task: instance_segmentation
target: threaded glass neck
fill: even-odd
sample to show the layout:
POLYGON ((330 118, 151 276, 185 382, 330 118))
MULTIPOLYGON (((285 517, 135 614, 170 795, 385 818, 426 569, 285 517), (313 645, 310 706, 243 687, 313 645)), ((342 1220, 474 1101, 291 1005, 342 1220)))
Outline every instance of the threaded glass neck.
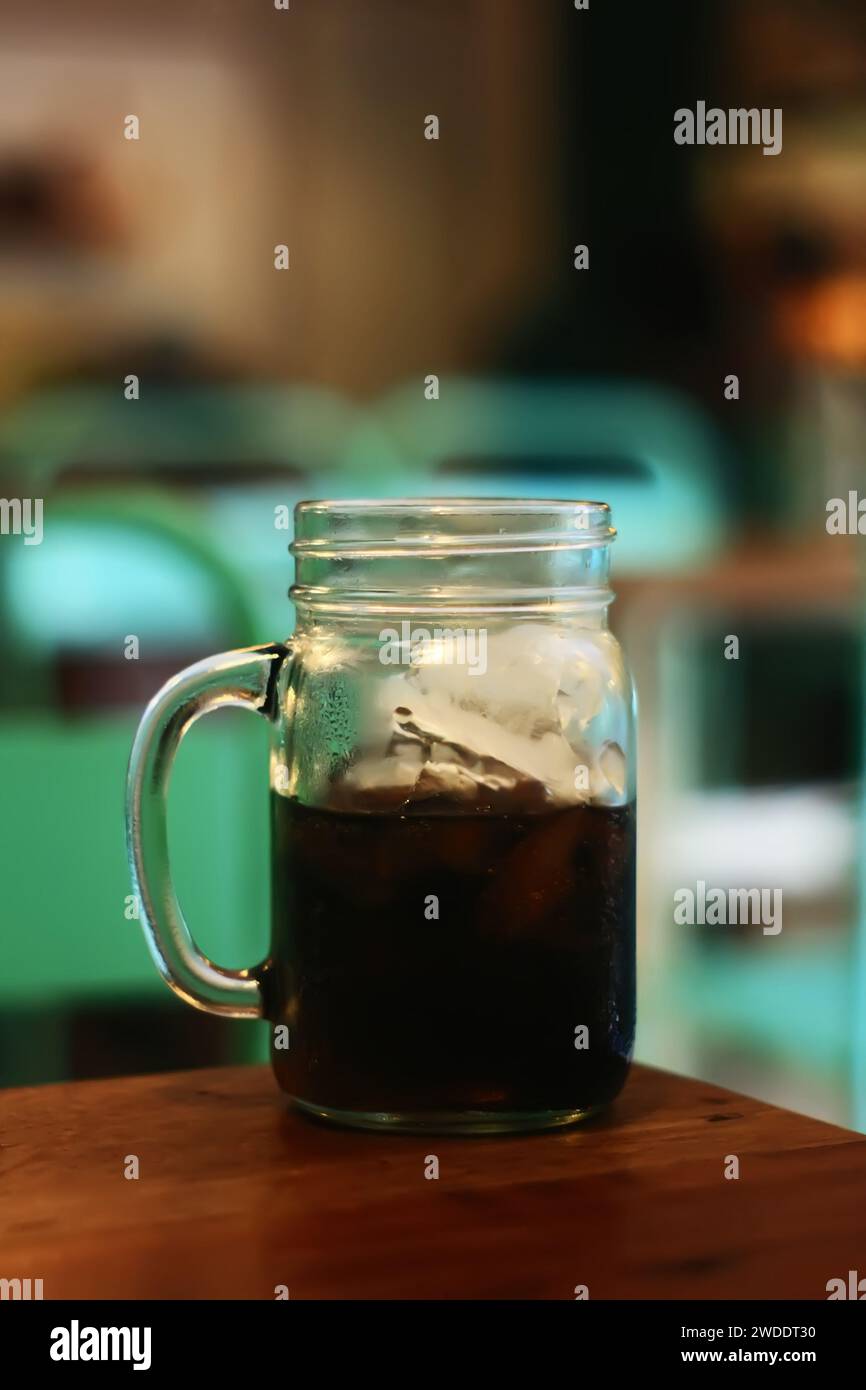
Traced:
POLYGON ((593 501, 445 498, 432 499, 308 501, 295 507, 295 540, 290 548, 295 558, 296 582, 290 592, 302 621, 306 609, 321 615, 347 610, 463 613, 497 610, 550 612, 576 608, 605 608, 613 596, 608 587, 609 546, 615 536, 608 505, 593 501))

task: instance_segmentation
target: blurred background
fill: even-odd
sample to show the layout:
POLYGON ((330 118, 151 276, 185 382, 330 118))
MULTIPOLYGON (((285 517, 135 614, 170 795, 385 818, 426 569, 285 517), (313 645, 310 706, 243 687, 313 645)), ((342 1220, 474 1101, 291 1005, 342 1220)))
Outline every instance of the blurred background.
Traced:
MULTIPOLYGON (((194 1015, 157 981, 136 922, 122 839, 122 788, 131 738, 144 702, 173 670, 215 650, 283 637, 291 630, 289 538, 274 514, 305 496, 461 494, 603 497, 616 520, 614 625, 634 664, 641 699, 640 1058, 866 1130, 866 881, 864 877, 864 537, 827 534, 827 500, 866 490, 866 15, 856 0, 696 0, 575 10, 568 0, 294 0, 286 12, 263 0, 40 1, 2 0, 0 7, 0 495, 45 500, 42 544, 0 534, 0 1086, 209 1064, 265 1056, 264 1028, 194 1015), (782 887, 784 931, 674 927, 672 893, 701 879, 714 886, 782 887), (783 151, 674 145, 673 111, 696 104, 783 109, 783 151), (290 270, 274 269, 276 245, 289 247, 290 270), (429 114, 440 118, 439 141, 423 138, 429 114), (576 245, 589 247, 589 269, 574 269, 576 245), (723 658, 729 635, 740 637, 739 660, 723 658), (439 400, 424 398, 429 375, 439 376, 439 400), (739 377, 739 399, 725 399, 728 375, 739 377)), ((266 728, 228 711, 199 726, 180 752, 171 801, 172 853, 179 893, 203 949, 229 967, 264 956, 268 932, 266 728)))

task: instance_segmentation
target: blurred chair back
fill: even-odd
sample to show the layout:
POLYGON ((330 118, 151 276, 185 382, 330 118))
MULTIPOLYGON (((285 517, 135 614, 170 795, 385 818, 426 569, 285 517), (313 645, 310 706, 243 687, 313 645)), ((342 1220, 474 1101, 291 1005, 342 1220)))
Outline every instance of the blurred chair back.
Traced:
POLYGON ((201 535, 209 535, 212 552, 221 551, 244 590, 254 626, 247 641, 284 637, 293 627, 287 592, 292 572, 288 555, 293 507, 305 497, 350 495, 358 486, 356 476, 345 467, 349 444, 363 432, 374 477, 390 476, 387 442, 358 407, 334 391, 313 386, 150 386, 143 380, 138 400, 126 400, 122 386, 65 387, 35 394, 0 423, 0 467, 31 495, 46 497, 82 484, 108 492, 144 483, 169 498, 195 501, 201 535))
MULTIPOLYGON (((708 556, 724 539, 724 509, 718 478, 719 443, 701 413, 683 399, 659 388, 610 381, 542 384, 518 380, 480 380, 443 378, 438 401, 425 399, 423 384, 403 387, 382 399, 376 410, 376 426, 402 464, 401 474, 389 477, 389 486, 411 495, 511 495, 519 497, 596 497, 611 504, 619 533, 616 572, 682 567, 708 556)), ((362 431, 350 451, 349 468, 360 474, 368 467, 372 442, 362 431)))

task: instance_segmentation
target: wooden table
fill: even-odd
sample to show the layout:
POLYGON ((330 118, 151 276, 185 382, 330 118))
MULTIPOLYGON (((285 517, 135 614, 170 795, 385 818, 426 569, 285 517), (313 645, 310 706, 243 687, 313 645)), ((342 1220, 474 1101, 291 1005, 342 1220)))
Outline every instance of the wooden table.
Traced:
POLYGON ((421 1138, 338 1131, 306 1120, 288 1110, 266 1069, 258 1066, 59 1085, 0 1093, 0 1277, 43 1278, 45 1298, 273 1298, 276 1285, 287 1285, 291 1299, 493 1298, 573 1299, 576 1285, 585 1284, 591 1298, 826 1298, 826 1280, 866 1266, 866 1137, 670 1074, 636 1066, 624 1094, 606 1115, 569 1131, 537 1136, 476 1139, 421 1138), (727 1155, 739 1156, 739 1180, 724 1178, 727 1155), (439 1180, 424 1178, 427 1155, 439 1157, 439 1180), (139 1159, 139 1179, 124 1178, 131 1154, 139 1159))

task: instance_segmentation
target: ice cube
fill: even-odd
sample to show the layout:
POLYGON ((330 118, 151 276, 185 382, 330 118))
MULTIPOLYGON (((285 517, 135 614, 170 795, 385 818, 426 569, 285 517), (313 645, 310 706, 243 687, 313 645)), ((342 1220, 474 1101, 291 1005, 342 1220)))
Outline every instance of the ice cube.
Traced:
POLYGON ((596 762, 597 778, 593 787, 593 798, 606 804, 620 804, 625 797, 627 776, 625 754, 620 745, 612 741, 606 741, 599 751, 596 762))
POLYGON ((535 735, 515 732, 486 714, 464 708, 440 691, 423 691, 396 676, 384 682, 380 694, 391 714, 395 731, 405 738, 416 739, 426 750, 425 776, 432 777, 431 762, 440 769, 449 768, 446 780, 453 780, 455 766, 461 769, 459 780, 465 783, 465 775, 481 785, 492 786, 491 775, 500 789, 511 775, 512 786, 525 779, 537 782, 557 799, 574 800, 574 753, 566 739, 553 727, 535 735), (498 764, 494 772, 489 765, 498 764))
POLYGON ((357 788, 404 788, 408 799, 440 795, 465 800, 513 790, 551 804, 575 804, 602 796, 609 801, 621 796, 624 773, 611 744, 602 763, 587 745, 586 727, 605 708, 608 634, 601 630, 573 635, 548 625, 525 623, 485 634, 486 646, 476 629, 471 643, 458 627, 429 630, 430 639, 411 645, 412 664, 390 672, 381 679, 364 737, 365 756, 350 769, 346 781, 357 788), (472 657, 472 663, 454 658, 459 654, 472 657))
POLYGON ((521 624, 505 631, 489 632, 485 629, 473 629, 472 642, 453 643, 443 652, 435 640, 414 651, 412 667, 398 677, 423 694, 445 697, 461 708, 484 712, 500 725, 528 735, 540 718, 553 726, 556 716, 554 702, 558 687, 558 674, 565 655, 565 644, 561 635, 530 624, 521 624), (449 653, 466 656, 466 660, 442 661, 442 655, 449 653))

